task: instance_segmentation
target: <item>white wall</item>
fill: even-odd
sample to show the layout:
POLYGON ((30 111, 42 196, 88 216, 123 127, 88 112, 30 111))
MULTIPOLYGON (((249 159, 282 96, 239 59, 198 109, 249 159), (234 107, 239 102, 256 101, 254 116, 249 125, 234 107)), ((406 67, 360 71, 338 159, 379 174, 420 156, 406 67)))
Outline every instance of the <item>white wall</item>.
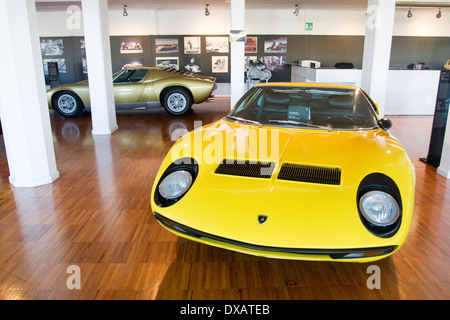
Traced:
POLYGON ((450 36, 450 8, 442 9, 442 16, 440 19, 436 19, 437 9, 418 9, 412 8, 413 17, 407 19, 407 13, 408 9, 404 8, 397 8, 396 12, 393 36, 425 36, 446 37, 450 36))
MULTIPOLYGON (((246 30, 248 34, 271 34, 294 35, 308 34, 323 35, 364 35, 366 19, 365 11, 361 10, 301 10, 298 16, 293 15, 293 10, 270 10, 262 9, 260 10, 246 10, 246 30), (304 31, 305 22, 313 22, 313 31, 304 31)), ((186 34, 228 34, 230 29, 230 15, 229 10, 213 10, 210 16, 205 16, 202 10, 136 10, 128 9, 129 17, 123 17, 121 10, 113 10, 109 12, 110 22, 110 35, 143 35, 186 34)), ((397 8, 393 36, 450 36, 450 9, 443 9, 441 20, 434 17, 438 10, 430 9, 413 9, 413 18, 406 18, 407 9, 397 8)), ((67 36, 83 36, 82 21, 77 29, 69 29, 66 22, 72 16, 65 11, 38 11, 40 37, 67 36)))
MULTIPOLYGON (((64 37, 73 36, 83 36, 84 34, 83 25, 81 21, 76 27, 69 29, 67 22, 73 21, 68 19, 72 17, 65 12, 57 11, 50 11, 46 12, 41 11, 37 12, 39 32, 40 37, 47 37, 60 36, 64 37)), ((81 17, 81 12, 79 16, 81 17)))
POLYGON ((230 28, 230 10, 214 10, 209 16, 205 16, 203 10, 165 10, 159 12, 158 16, 159 26, 159 34, 165 34, 169 35, 178 34, 229 34, 230 28))
POLYGON ((128 10, 129 16, 124 17, 121 10, 115 10, 109 12, 109 17, 110 35, 120 36, 131 35, 150 35, 158 33, 157 22, 157 12, 153 10, 128 10))

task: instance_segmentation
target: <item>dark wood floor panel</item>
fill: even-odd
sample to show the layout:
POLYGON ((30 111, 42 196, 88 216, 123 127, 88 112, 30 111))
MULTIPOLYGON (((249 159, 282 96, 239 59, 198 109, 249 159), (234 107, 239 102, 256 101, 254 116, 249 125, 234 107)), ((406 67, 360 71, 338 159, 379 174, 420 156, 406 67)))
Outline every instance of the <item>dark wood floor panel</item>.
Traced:
POLYGON ((203 125, 222 118, 229 111, 229 99, 219 98, 214 103, 195 106, 192 112, 182 117, 173 117, 160 110, 118 112, 119 130, 110 136, 92 137, 89 115, 74 119, 64 119, 52 112, 51 119, 57 163, 61 177, 52 184, 35 188, 12 188, 8 182, 9 173, 3 143, 0 143, 0 299, 82 299, 95 300, 125 299, 196 300, 200 299, 269 300, 328 299, 450 299, 450 184, 431 167, 418 159, 427 155, 432 117, 391 117, 395 126, 390 130, 405 146, 415 166, 417 183, 414 216, 410 233, 403 248, 391 257, 368 264, 296 261, 261 258, 211 247, 179 238, 160 227, 153 217, 150 205, 150 194, 155 176, 160 164, 173 143, 171 136, 178 129, 193 130, 200 120, 203 125), (77 265, 81 271, 81 289, 68 290, 66 282, 69 276, 67 267, 77 265), (366 284, 369 275, 367 269, 373 263, 381 269, 381 289, 369 289, 366 284))

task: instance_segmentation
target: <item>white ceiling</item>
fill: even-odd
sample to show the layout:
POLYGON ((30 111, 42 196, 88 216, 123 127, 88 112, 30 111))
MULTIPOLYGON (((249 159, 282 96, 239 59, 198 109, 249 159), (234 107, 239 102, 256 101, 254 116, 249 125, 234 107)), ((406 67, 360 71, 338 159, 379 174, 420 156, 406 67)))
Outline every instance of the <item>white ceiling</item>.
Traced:
MULTIPOLYGON (((294 9, 295 4, 299 5, 300 9, 363 9, 367 7, 367 0, 246 0, 245 3, 247 9, 294 9)), ((159 9, 163 10, 168 9, 204 9, 207 2, 211 10, 218 9, 227 9, 230 5, 229 0, 108 0, 109 8, 113 10, 122 9, 125 3, 130 10, 137 9, 159 9)), ((65 10, 71 4, 80 4, 80 1, 68 0, 36 0, 36 5, 38 10, 65 10)), ((450 0, 435 0, 431 1, 417 0, 400 0, 396 2, 420 2, 424 3, 428 2, 439 3, 450 5, 450 0)))

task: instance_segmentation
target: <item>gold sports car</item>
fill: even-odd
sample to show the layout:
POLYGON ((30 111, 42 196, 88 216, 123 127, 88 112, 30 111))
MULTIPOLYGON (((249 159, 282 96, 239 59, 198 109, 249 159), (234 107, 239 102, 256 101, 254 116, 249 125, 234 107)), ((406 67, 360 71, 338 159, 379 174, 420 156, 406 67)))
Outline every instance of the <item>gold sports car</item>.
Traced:
MULTIPOLYGON (((154 67, 139 67, 126 67, 113 75, 113 86, 116 109, 131 109, 141 107, 163 106, 168 113, 176 116, 185 114, 189 111, 193 103, 200 103, 213 101, 212 93, 216 86, 214 77, 204 76, 170 68, 154 67)), ((81 115, 85 109, 90 107, 90 98, 88 80, 72 84, 68 84, 55 87, 47 91, 47 97, 49 106, 65 117, 76 117, 81 115)))
POLYGON ((259 256, 290 259, 368 262, 386 257, 398 250, 405 241, 412 220, 415 184, 414 168, 404 148, 388 131, 392 124, 390 120, 379 117, 378 107, 362 89, 350 86, 312 83, 259 84, 247 92, 224 119, 196 129, 182 137, 176 142, 164 160, 155 179, 151 200, 153 214, 162 226, 180 236, 206 244, 259 256))

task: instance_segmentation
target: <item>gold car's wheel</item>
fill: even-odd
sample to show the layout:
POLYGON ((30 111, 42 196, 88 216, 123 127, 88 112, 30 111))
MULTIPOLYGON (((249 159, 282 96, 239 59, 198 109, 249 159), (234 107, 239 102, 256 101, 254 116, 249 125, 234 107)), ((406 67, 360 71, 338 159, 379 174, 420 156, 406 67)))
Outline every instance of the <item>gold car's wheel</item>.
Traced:
POLYGON ((164 107, 167 112, 173 115, 183 115, 189 111, 192 105, 192 100, 189 94, 183 89, 174 88, 169 90, 165 94, 162 102, 164 107))
POLYGON ((55 94, 52 99, 53 108, 60 114, 65 117, 78 117, 84 110, 84 106, 80 98, 75 94, 71 92, 67 91, 63 91, 55 94))

